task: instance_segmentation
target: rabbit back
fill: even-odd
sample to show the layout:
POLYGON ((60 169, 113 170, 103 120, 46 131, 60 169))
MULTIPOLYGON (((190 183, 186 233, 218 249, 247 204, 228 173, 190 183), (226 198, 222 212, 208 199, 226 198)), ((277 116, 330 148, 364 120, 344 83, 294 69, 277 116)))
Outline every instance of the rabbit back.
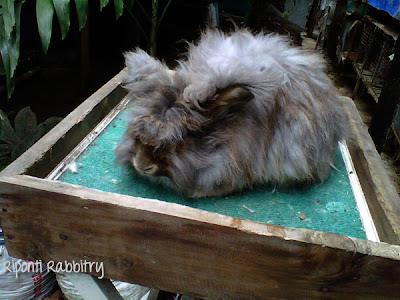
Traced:
MULTIPOLYGON (((173 73, 163 64, 153 59, 142 59, 153 66, 135 68, 132 72, 144 70, 148 73, 130 75, 131 82, 127 85, 138 107, 120 148, 122 158, 131 155, 132 149, 128 150, 134 139, 154 148, 152 157, 163 157, 163 174, 171 180, 176 188, 191 197, 200 197, 226 194, 255 184, 270 183, 281 185, 325 179, 334 163, 333 154, 338 141, 348 136, 348 128, 341 105, 331 81, 324 72, 325 62, 319 55, 290 46, 286 39, 275 35, 253 34, 244 29, 229 34, 211 30, 204 33, 198 43, 190 45, 186 59, 178 61, 178 66, 173 73), (166 88, 174 91, 169 101, 159 100, 166 97, 161 90, 166 88)), ((128 62, 141 62, 137 58, 131 58, 128 62)))

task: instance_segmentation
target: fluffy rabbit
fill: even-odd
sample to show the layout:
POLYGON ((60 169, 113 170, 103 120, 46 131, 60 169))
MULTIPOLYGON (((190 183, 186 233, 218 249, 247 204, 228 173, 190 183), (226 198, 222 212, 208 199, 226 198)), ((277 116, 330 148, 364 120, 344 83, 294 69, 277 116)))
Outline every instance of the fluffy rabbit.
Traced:
POLYGON ((120 161, 127 162, 143 175, 167 177, 176 189, 190 197, 200 197, 221 195, 262 183, 282 185, 326 179, 333 164, 333 153, 338 141, 346 137, 347 127, 342 108, 331 82, 324 72, 325 63, 320 56, 290 46, 285 38, 276 35, 252 34, 246 30, 238 30, 229 34, 209 30, 202 34, 200 41, 196 44, 191 44, 185 60, 178 61, 178 67, 174 70, 140 50, 125 54, 128 71, 125 84, 134 102, 133 117, 117 151, 120 161))

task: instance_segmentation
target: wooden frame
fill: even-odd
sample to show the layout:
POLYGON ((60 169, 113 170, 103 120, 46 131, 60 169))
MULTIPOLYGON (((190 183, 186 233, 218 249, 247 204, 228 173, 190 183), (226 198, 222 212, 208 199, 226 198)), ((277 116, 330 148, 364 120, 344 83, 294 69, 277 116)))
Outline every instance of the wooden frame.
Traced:
POLYGON ((161 201, 120 195, 44 179, 56 166, 123 98, 124 92, 120 85, 124 70, 89 98, 52 130, 0 174, 0 226, 4 231, 6 246, 10 255, 24 259, 61 262, 86 260, 96 262, 104 262, 105 277, 200 297, 220 299, 303 298, 329 298, 374 299, 378 296, 393 298, 400 296, 400 247, 392 244, 399 244, 400 230, 398 215, 400 202, 384 171, 379 157, 353 103, 348 98, 342 99, 351 120, 355 139, 350 149, 358 173, 381 240, 391 244, 379 243, 313 230, 289 228, 230 217, 161 201))

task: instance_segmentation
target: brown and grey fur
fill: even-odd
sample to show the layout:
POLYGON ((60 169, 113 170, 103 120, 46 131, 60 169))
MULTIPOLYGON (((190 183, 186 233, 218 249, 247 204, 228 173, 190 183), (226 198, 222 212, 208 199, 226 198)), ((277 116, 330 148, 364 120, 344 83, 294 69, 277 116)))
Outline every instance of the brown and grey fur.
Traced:
POLYGON ((346 137, 347 128, 341 106, 331 82, 324 72, 325 64, 320 56, 290 46, 285 38, 276 35, 252 34, 246 30, 238 30, 230 34, 209 30, 204 33, 197 44, 191 44, 186 59, 178 62, 176 70, 169 70, 166 65, 139 50, 125 54, 128 73, 125 84, 134 102, 133 116, 123 140, 117 149, 119 160, 131 163, 143 175, 167 177, 177 189, 190 197, 199 197, 221 195, 262 183, 282 185, 326 179, 333 162, 333 153, 338 141, 346 137))

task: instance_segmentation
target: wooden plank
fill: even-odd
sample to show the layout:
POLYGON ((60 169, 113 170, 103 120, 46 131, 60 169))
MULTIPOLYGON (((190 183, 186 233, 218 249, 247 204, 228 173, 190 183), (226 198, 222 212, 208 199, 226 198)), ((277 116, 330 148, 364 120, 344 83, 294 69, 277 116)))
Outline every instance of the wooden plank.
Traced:
POLYGON ((126 92, 120 85, 121 81, 125 75, 125 70, 123 70, 114 77, 106 84, 85 101, 56 126, 16 160, 0 173, 0 176, 19 174, 27 174, 38 177, 44 177, 85 137, 108 113, 111 109, 117 105, 126 94, 126 92))
POLYGON ((69 166, 73 162, 81 155, 84 151, 101 133, 113 120, 121 111, 125 109, 130 101, 130 98, 127 96, 122 99, 118 105, 110 111, 110 112, 95 128, 71 151, 45 178, 46 179, 57 180, 69 166))
POLYGON ((345 0, 337 0, 336 3, 334 12, 329 24, 328 29, 326 35, 326 42, 325 47, 329 57, 333 60, 335 60, 336 52, 336 47, 338 43, 339 37, 343 29, 343 25, 345 22, 346 15, 347 1, 345 0))
POLYGON ((377 27, 381 30, 387 35, 389 35, 392 39, 396 41, 398 39, 399 33, 394 30, 389 26, 383 24, 371 17, 372 16, 367 15, 366 17, 373 25, 377 27))
POLYGON ((357 20, 350 28, 350 32, 352 27, 353 28, 353 32, 351 33, 350 40, 346 54, 343 52, 345 59, 346 60, 350 59, 351 60, 352 60, 353 62, 356 51, 353 52, 353 46, 357 36, 359 36, 359 32, 362 28, 363 27, 363 23, 361 21, 357 20), (353 59, 352 57, 353 55, 353 59))
POLYGON ((346 168, 350 183, 357 206, 360 218, 362 222, 365 233, 367 239, 371 241, 380 242, 379 237, 374 223, 363 191, 355 168, 349 151, 346 142, 339 142, 339 146, 342 156, 346 168))
POLYGON ((349 144, 349 149, 358 175, 381 241, 387 242, 393 244, 400 244, 400 198, 387 175, 380 157, 370 136, 365 125, 362 121, 360 116, 352 100, 346 97, 342 97, 345 108, 349 118, 354 141, 349 144))
POLYGON ((318 20, 316 20, 317 15, 319 15, 320 7, 320 1, 316 0, 312 0, 312 3, 311 3, 309 12, 307 18, 306 27, 307 37, 308 37, 312 38, 315 25, 318 20))
POLYGON ((6 245, 11 255, 27 259, 58 262, 87 260, 94 262, 103 262, 106 277, 198 297, 217 299, 248 299, 283 298, 372 299, 379 297, 400 298, 400 246, 391 245, 352 238, 346 236, 303 229, 288 228, 229 217, 161 201, 130 197, 23 175, 0 178, 0 225, 4 230, 6 245))

